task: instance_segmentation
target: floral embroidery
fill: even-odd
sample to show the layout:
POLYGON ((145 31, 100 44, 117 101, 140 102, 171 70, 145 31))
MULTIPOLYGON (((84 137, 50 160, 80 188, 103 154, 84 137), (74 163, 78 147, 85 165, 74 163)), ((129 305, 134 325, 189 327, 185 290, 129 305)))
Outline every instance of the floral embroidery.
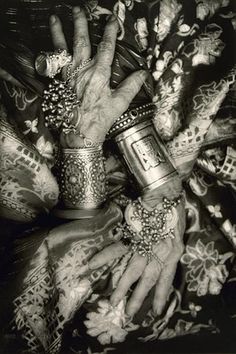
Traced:
POLYGON ((50 141, 46 141, 44 136, 41 136, 36 142, 35 146, 36 148, 43 157, 49 160, 52 160, 53 158, 53 146, 51 142, 50 141))
POLYGON ((230 241, 234 246, 235 248, 236 246, 236 224, 232 224, 230 220, 228 218, 227 221, 226 219, 222 225, 222 228, 224 232, 225 232, 228 237, 230 241))
POLYGON ((28 146, 23 142, 21 142, 16 133, 2 118, 0 126, 0 136, 1 152, 0 165, 1 203, 5 208, 10 209, 14 214, 18 213, 20 218, 23 217, 32 219, 40 212, 45 212, 57 202, 58 194, 58 186, 55 179, 46 165, 39 157, 35 150, 28 146), (12 174, 12 169, 17 169, 17 173, 12 174))
POLYGON ((190 55, 186 50, 188 47, 186 45, 185 54, 188 57, 193 54, 192 61, 192 66, 197 66, 201 64, 208 65, 215 63, 216 57, 220 56, 225 46, 223 42, 219 37, 221 36, 222 32, 222 28, 215 24, 207 25, 206 29, 198 38, 194 40, 193 44, 194 48, 190 55))
POLYGON ((226 267, 222 262, 233 255, 230 253, 225 257, 219 255, 218 251, 214 247, 214 242, 212 241, 205 245, 199 239, 196 244, 195 247, 189 246, 186 247, 186 253, 182 256, 181 261, 182 263, 187 265, 188 270, 186 274, 186 280, 188 284, 188 290, 196 292, 198 296, 205 296, 208 292, 213 295, 218 294, 222 287, 222 284, 226 281, 228 274, 226 267))
POLYGON ((181 16, 178 22, 178 27, 179 31, 177 33, 179 36, 184 37, 188 36, 192 36, 197 32, 195 31, 199 30, 199 25, 195 23, 190 27, 188 24, 184 23, 184 16, 181 16))
POLYGON ((213 16, 216 11, 217 11, 219 7, 224 7, 228 6, 229 2, 229 0, 210 0, 212 1, 204 0, 196 0, 197 5, 196 10, 196 17, 200 19, 200 20, 204 20, 207 16, 213 16))
POLYGON ((32 177, 32 182, 33 190, 39 194, 41 199, 45 201, 47 197, 48 198, 52 200, 57 201, 58 193, 58 186, 55 180, 56 179, 49 179, 48 176, 48 168, 46 164, 41 164, 40 174, 35 174, 33 178, 32 177))
POLYGON ((202 171, 201 170, 197 170, 192 173, 190 178, 189 180, 189 184, 192 190, 195 194, 199 196, 203 196, 207 194, 209 187, 213 185, 214 184, 212 180, 208 179, 206 174, 202 171))
POLYGON ((98 5, 98 0, 87 0, 84 5, 87 13, 87 16, 88 20, 100 19, 98 18, 102 15, 111 15, 112 13, 111 11, 105 8, 98 5))
POLYGON ((211 331, 215 331, 215 328, 211 323, 207 324, 196 324, 193 322, 186 321, 182 319, 179 319, 174 329, 170 328, 166 328, 162 333, 159 338, 160 339, 169 339, 177 336, 181 336, 189 334, 193 334, 198 332, 202 329, 210 329, 211 331))
MULTIPOLYGON (((162 78, 159 81, 159 90, 155 96, 153 97, 153 101, 156 106, 156 109, 154 119, 154 123, 160 135, 166 139, 170 139, 177 131, 181 125, 181 114, 178 110, 174 108, 174 105, 177 104, 182 91, 183 85, 183 78, 181 75, 177 75, 170 81, 165 82, 162 78)), ((178 70, 180 62, 178 62, 174 68, 178 70)))
POLYGON ((30 132, 34 133, 38 133, 37 124, 38 126, 38 118, 35 118, 33 121, 29 120, 27 120, 24 122, 25 124, 28 129, 23 132, 23 134, 27 135, 30 132))
POLYGON ((157 34, 157 39, 159 42, 164 40, 164 39, 170 31, 171 25, 177 16, 180 11, 182 7, 182 5, 176 0, 162 0, 160 3, 160 12, 159 19, 154 20, 157 24, 154 29, 154 30, 157 34))
POLYGON ((144 341, 144 342, 160 338, 160 336, 163 331, 167 326, 170 320, 174 313, 180 310, 180 306, 182 297, 180 293, 177 289, 173 288, 172 287, 172 291, 169 295, 170 302, 169 303, 167 308, 165 312, 161 318, 155 318, 152 311, 150 310, 142 324, 143 327, 151 327, 151 334, 148 335, 144 337, 140 337, 140 340, 144 341))
POLYGON ((140 47, 141 51, 143 51, 147 49, 148 45, 148 39, 147 41, 148 33, 147 22, 145 18, 138 18, 134 26, 137 31, 138 34, 135 37, 136 40, 140 47))
POLYGON ((100 300, 98 303, 98 308, 97 313, 93 312, 88 313, 86 317, 89 319, 84 322, 88 329, 87 332, 89 335, 98 337, 99 342, 103 345, 113 343, 123 342, 128 333, 123 327, 126 321, 125 310, 125 301, 123 300, 115 307, 111 306, 108 300, 100 300))
POLYGON ((124 0, 125 6, 126 6, 128 10, 132 10, 136 1, 137 2, 139 3, 143 1, 144 0, 124 0))
POLYGON ((14 99, 16 108, 20 111, 24 111, 27 107, 27 106, 35 101, 38 97, 38 96, 32 93, 33 92, 19 87, 14 86, 10 86, 5 80, 4 83, 6 90, 10 97, 14 99))
POLYGON ((218 204, 214 206, 212 205, 207 206, 208 209, 211 214, 211 216, 213 216, 217 218, 222 218, 221 208, 220 204, 218 204))
POLYGON ((115 4, 114 9, 114 14, 116 14, 119 23, 120 31, 120 32, 117 38, 118 40, 122 40, 125 34, 124 21, 125 21, 126 13, 126 8, 125 4, 121 1, 120 0, 115 4))
POLYGON ((196 318, 194 317, 197 317, 198 312, 202 310, 202 307, 200 305, 196 305, 192 302, 190 302, 189 305, 189 309, 192 316, 192 317, 196 318))

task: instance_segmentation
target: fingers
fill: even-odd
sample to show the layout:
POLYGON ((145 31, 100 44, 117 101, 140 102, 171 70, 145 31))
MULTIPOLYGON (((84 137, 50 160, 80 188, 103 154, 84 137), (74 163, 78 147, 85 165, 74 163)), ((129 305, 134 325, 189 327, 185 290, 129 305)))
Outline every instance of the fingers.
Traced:
POLYGON ((90 58, 91 54, 91 48, 88 29, 88 24, 86 16, 83 10, 78 7, 74 7, 73 9, 74 27, 74 48, 73 46, 74 61, 76 65, 79 65, 84 61, 90 58))
POLYGON ((118 22, 115 16, 113 14, 107 25, 106 25, 102 41, 99 44, 96 58, 97 64, 98 64, 105 68, 110 66, 112 64, 114 56, 116 41, 118 29, 118 22))
POLYGON ((126 310, 127 315, 131 316, 132 317, 136 314, 142 305, 144 301, 145 298, 156 283, 160 275, 161 271, 161 267, 159 263, 158 264, 155 260, 150 263, 147 266, 142 276, 131 297, 127 305, 126 310))
POLYGON ((11 83, 11 84, 19 87, 23 87, 23 85, 11 75, 6 71, 4 69, 0 68, 0 78, 11 83))
POLYGON ((166 303, 170 289, 172 285, 175 276, 177 264, 177 260, 173 262, 168 263, 170 264, 166 264, 161 273, 160 276, 159 280, 156 286, 153 303, 153 311, 156 315, 160 315, 162 312, 166 303))
POLYGON ((113 98, 114 106, 119 108, 121 112, 121 114, 128 109, 129 106, 131 102, 138 93, 148 76, 148 72, 144 71, 145 70, 141 70, 133 73, 120 84, 114 92, 113 94, 113 98))
POLYGON ((52 39, 52 40, 54 47, 56 50, 60 49, 64 50, 63 49, 67 50, 67 46, 64 34, 62 29, 62 25, 60 20, 56 15, 52 15, 50 18, 50 28, 52 39))
POLYGON ((122 243, 123 242, 117 242, 116 244, 112 244, 107 247, 94 256, 89 262, 88 265, 89 269, 93 270, 99 268, 113 260, 117 258, 122 256, 128 252, 128 248, 125 247, 122 243))
POLYGON ((131 259, 127 269, 120 280, 116 289, 112 295, 110 300, 112 305, 115 306, 123 299, 131 286, 134 283, 139 279, 143 272, 145 268, 146 264, 146 259, 147 258, 136 255, 131 259))
POLYGON ((175 228, 175 237, 172 241, 173 247, 171 251, 166 259, 165 265, 160 275, 159 281, 156 286, 154 298, 153 303, 153 310, 156 315, 160 315, 162 312, 166 303, 168 295, 172 285, 175 275, 178 262, 183 254, 184 248, 183 240, 182 239, 185 228, 185 215, 184 202, 177 206, 178 216, 178 220, 177 224, 175 228))

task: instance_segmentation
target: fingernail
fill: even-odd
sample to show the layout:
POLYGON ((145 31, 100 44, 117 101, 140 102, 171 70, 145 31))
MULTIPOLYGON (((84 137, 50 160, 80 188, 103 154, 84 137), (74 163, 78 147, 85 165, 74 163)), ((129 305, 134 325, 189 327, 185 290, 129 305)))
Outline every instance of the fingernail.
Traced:
POLYGON ((109 21, 112 22, 117 21, 117 18, 113 13, 110 17, 109 21))
POLYGON ((57 16, 55 15, 51 15, 50 18, 50 23, 52 24, 56 23, 57 19, 57 16))
POLYGON ((117 298, 113 298, 111 295, 110 302, 113 307, 117 306, 119 302, 117 298))
POLYGON ((77 14, 80 13, 81 10, 79 6, 77 6, 73 8, 73 14, 77 14))
POLYGON ((153 308, 153 314, 156 318, 156 316, 160 316, 162 311, 162 309, 161 308, 157 306, 158 307, 153 308))
POLYGON ((126 312, 127 315, 131 318, 133 318, 136 312, 137 312, 137 308, 133 306, 131 307, 129 307, 126 312))
POLYGON ((139 73, 142 78, 147 78, 148 76, 148 72, 145 70, 140 70, 139 73))

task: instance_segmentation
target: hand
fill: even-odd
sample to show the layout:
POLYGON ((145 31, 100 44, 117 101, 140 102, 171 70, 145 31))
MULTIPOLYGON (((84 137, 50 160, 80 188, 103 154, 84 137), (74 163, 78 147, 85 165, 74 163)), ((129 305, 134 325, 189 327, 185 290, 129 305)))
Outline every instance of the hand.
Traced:
MULTIPOLYGON (((105 28, 103 38, 98 47, 97 53, 93 59, 83 68, 78 73, 75 78, 69 82, 76 93, 78 98, 82 101, 80 106, 76 108, 75 115, 75 119, 79 119, 78 130, 78 134, 71 133, 67 135, 62 134, 61 138, 61 142, 64 146, 71 147, 78 147, 82 142, 79 134, 94 142, 103 142, 108 131, 117 118, 125 112, 128 108, 130 103, 139 91, 147 77, 147 72, 141 70, 132 74, 119 85, 116 90, 111 90, 109 85, 111 73, 111 65, 113 60, 118 29, 118 22, 113 14, 105 28)), ((84 11, 78 7, 73 8, 74 26, 74 35, 72 71, 89 59, 91 54, 91 47, 89 37, 87 20, 84 11)), ((55 49, 68 49, 63 32, 61 23, 58 17, 52 15, 50 25, 52 39, 55 49)), ((62 71, 63 79, 66 79, 67 66, 62 71)))
MULTIPOLYGON (((153 258, 148 264, 146 258, 141 256, 137 253, 133 255, 126 270, 122 276, 118 284, 111 297, 111 303, 115 306, 123 299, 132 285, 138 281, 137 285, 131 295, 126 308, 127 315, 133 317, 137 312, 151 289, 155 286, 155 293, 153 301, 153 310, 156 315, 160 315, 162 312, 166 302, 175 275, 177 264, 183 252, 183 243, 182 238, 185 228, 185 215, 184 202, 183 201, 176 207, 177 215, 177 223, 175 227, 175 238, 173 239, 167 238, 154 247, 154 252, 157 259, 153 258)), ((88 267, 93 270, 101 267, 111 261, 129 252, 129 248, 128 250, 121 241, 114 244, 110 245, 92 258, 89 262, 88 267)))

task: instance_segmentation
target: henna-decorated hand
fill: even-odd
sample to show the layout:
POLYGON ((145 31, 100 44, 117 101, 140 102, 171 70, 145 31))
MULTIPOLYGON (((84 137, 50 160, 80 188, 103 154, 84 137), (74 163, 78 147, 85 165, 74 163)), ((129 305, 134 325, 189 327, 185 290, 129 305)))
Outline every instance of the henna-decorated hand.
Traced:
MULTIPOLYGON (((79 147, 82 143, 80 134, 93 142, 103 142, 108 131, 116 119, 128 109, 130 103, 139 91, 148 75, 145 71, 141 70, 133 73, 120 84, 115 90, 111 90, 110 86, 111 66, 113 60, 118 29, 118 23, 114 14, 109 20, 105 28, 103 38, 98 47, 97 53, 93 59, 79 71, 77 75, 69 82, 81 101, 81 105, 75 111, 75 120, 79 119, 78 128, 78 134, 71 133, 67 135, 62 134, 61 139, 61 143, 66 147, 79 147)), ((72 72, 79 66, 89 59, 91 54, 91 47, 89 37, 87 20, 84 11, 78 7, 73 8, 74 26, 74 38, 73 51, 72 72)), ((67 49, 67 46, 59 18, 53 15, 50 20, 50 26, 53 42, 55 49, 67 49)), ((67 65, 62 71, 62 76, 65 81, 67 74, 67 65)))
MULTIPOLYGON (((165 305, 175 275, 177 264, 183 252, 183 242, 182 238, 185 230, 185 211, 183 199, 178 206, 174 210, 175 225, 174 229, 175 239, 167 238, 153 247, 155 257, 148 263, 147 258, 135 253, 133 255, 126 270, 122 276, 118 284, 111 297, 111 303, 115 306, 127 295, 128 291, 133 284, 137 282, 137 284, 129 299, 126 309, 126 314, 132 317, 137 313, 150 290, 155 286, 155 293, 153 301, 153 310, 156 315, 161 314, 165 305)), ((88 267, 91 269, 97 269, 117 258, 121 258, 125 254, 131 251, 121 241, 110 245, 94 256, 90 261, 88 267)))

